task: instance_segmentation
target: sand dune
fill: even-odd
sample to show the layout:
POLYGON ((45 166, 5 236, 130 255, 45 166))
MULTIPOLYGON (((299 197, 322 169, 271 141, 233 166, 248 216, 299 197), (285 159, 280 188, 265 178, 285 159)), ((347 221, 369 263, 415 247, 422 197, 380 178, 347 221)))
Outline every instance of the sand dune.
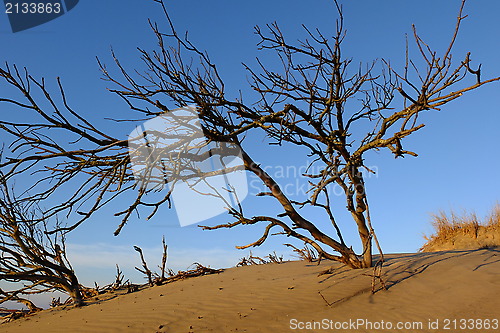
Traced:
MULTIPOLYGON (((83 308, 53 309, 0 326, 0 332, 173 332, 177 333, 200 332, 330 332, 500 332, 493 319, 500 320, 500 248, 480 250, 391 255, 386 258, 384 273, 388 290, 371 295, 371 270, 350 270, 336 263, 324 261, 319 266, 304 261, 231 268, 220 274, 198 277, 97 301, 83 308), (474 329, 458 330, 443 330, 448 318, 450 327, 464 325, 463 319, 474 319, 474 329), (335 273, 318 277, 318 273, 331 266, 335 273), (397 327, 397 325, 407 325, 406 329, 397 327), (477 328, 480 322, 484 328, 477 328), (491 329, 485 329, 489 322, 491 329), (304 329, 309 326, 317 329, 304 329)), ((464 323, 472 328, 471 322, 464 323)))

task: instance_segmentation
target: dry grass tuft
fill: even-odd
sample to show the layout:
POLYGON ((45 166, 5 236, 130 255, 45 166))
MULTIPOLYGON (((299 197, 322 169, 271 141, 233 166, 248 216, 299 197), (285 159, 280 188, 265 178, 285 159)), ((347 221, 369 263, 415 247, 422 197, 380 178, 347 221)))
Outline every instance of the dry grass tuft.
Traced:
POLYGON ((488 217, 487 220, 487 226, 491 227, 492 228, 500 228, 500 203, 497 203, 492 210, 492 211, 488 217))
POLYGON ((469 213, 465 211, 461 214, 457 214, 452 211, 449 215, 443 211, 432 215, 432 224, 436 232, 429 237, 423 236, 427 241, 419 251, 427 252, 458 249, 473 249, 497 246, 500 246, 500 204, 497 203, 483 222, 480 221, 475 213, 469 213))

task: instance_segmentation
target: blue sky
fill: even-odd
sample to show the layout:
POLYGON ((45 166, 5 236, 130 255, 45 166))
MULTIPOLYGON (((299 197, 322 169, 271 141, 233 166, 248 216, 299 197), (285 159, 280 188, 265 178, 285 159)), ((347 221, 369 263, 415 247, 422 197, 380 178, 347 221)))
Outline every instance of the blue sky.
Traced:
MULTIPOLYGON (((430 112, 421 117, 427 126, 407 140, 406 147, 419 153, 418 158, 395 159, 385 151, 369 155, 366 163, 380 172, 368 180, 368 192, 373 223, 385 252, 414 252, 424 243, 423 234, 431 234, 429 214, 441 209, 474 210, 483 217, 499 198, 500 176, 497 171, 500 160, 498 153, 500 114, 500 102, 497 98, 500 86, 497 82, 473 92, 444 107, 441 112, 430 112)), ((6 15, 0 12, 0 61, 27 67, 34 77, 45 77, 50 82, 60 75, 72 106, 88 119, 113 133, 117 137, 125 138, 134 127, 106 122, 102 118, 129 114, 126 104, 105 90, 110 84, 101 80, 95 57, 111 65, 110 47, 126 66, 141 68, 136 47, 151 49, 155 47, 155 41, 148 25, 147 18, 164 23, 159 6, 150 1, 82 0, 72 11, 53 21, 29 30, 13 34, 10 30, 6 15)), ((241 227, 233 230, 203 231, 194 226, 181 228, 177 222, 175 212, 165 209, 152 221, 137 219, 130 222, 116 238, 112 234, 120 220, 112 216, 116 210, 109 206, 68 236, 70 257, 84 284, 112 282, 115 263, 119 263, 127 276, 136 281, 143 278, 132 269, 140 264, 132 245, 139 245, 144 249, 152 267, 159 263, 161 258, 161 236, 165 235, 170 250, 168 266, 183 270, 194 261, 213 266, 231 266, 249 251, 238 251, 233 247, 255 241, 265 226, 241 227)), ((332 34, 337 14, 331 1, 185 1, 167 1, 168 8, 178 31, 188 30, 191 40, 201 49, 207 50, 219 69, 228 86, 247 91, 247 75, 240 63, 255 64, 257 38, 253 33, 253 26, 277 21, 290 40, 304 36, 301 24, 320 29, 326 35, 332 34)), ((353 58, 354 63, 371 61, 378 58, 390 59, 393 66, 402 66, 406 33, 411 34, 411 24, 415 24, 423 39, 438 50, 445 49, 452 34, 460 1, 381 1, 355 0, 344 3, 344 12, 347 35, 343 54, 353 58)), ((500 23, 496 17, 500 9, 500 3, 493 1, 471 2, 466 5, 465 12, 469 16, 464 22, 454 53, 458 60, 471 50, 473 63, 482 62, 483 78, 500 75, 499 48, 500 23)), ((255 159, 276 173, 288 166, 299 167, 306 164, 307 157, 290 151, 266 146, 259 135, 247 141, 245 147, 255 159)), ((351 243, 359 249, 353 223, 343 211, 343 199, 339 197, 339 221, 351 243)), ((261 198, 257 200, 247 199, 244 203, 252 215, 272 210, 273 202, 261 198)), ((279 253, 289 253, 281 244, 291 241, 281 237, 275 237, 254 253, 264 255, 275 250, 279 253)), ((278 179, 281 184, 293 189, 296 180, 291 176, 278 179)), ((216 221, 229 221, 222 214, 216 221)))

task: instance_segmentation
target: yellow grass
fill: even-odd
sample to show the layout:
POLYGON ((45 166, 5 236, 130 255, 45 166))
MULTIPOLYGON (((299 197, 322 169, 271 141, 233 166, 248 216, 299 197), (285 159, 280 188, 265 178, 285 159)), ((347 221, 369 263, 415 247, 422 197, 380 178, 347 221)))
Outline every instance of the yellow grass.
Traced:
POLYGON ((428 237, 424 236, 427 241, 420 250, 426 252, 459 249, 475 249, 496 246, 500 246, 500 204, 497 203, 493 208, 488 216, 482 221, 478 218, 476 214, 465 211, 460 215, 452 211, 449 215, 443 211, 432 215, 432 224, 436 232, 428 237))

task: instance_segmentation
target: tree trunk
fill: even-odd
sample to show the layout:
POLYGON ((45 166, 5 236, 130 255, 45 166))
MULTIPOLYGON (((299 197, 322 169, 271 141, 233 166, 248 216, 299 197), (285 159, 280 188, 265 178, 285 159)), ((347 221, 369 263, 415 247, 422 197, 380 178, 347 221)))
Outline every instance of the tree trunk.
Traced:
POLYGON ((73 273, 69 276, 70 284, 64 288, 66 289, 66 290, 70 296, 73 302, 76 307, 80 307, 85 305, 82 295, 79 282, 75 274, 72 272, 73 273))
MULTIPOLYGON (((241 152, 246 169, 252 172, 262 180, 266 186, 270 189, 273 196, 277 199, 284 209, 289 218, 293 221, 296 227, 304 229, 308 231, 314 239, 329 246, 341 254, 341 259, 335 258, 352 268, 363 268, 366 260, 365 258, 362 262, 352 249, 343 244, 341 244, 322 232, 312 223, 304 218, 297 212, 288 198, 283 193, 278 185, 271 176, 270 176, 243 151, 241 152)), ((366 237, 369 237, 369 233, 364 222, 364 217, 361 213, 362 221, 360 225, 358 222, 358 228, 364 227, 366 231, 366 237)), ((371 259, 371 248, 370 246, 369 255, 371 259)), ((371 260, 368 261, 371 267, 371 260)), ((363 234, 360 230, 360 236, 363 234)), ((334 258, 332 255, 330 258, 334 258)))
POLYGON ((372 262, 372 240, 370 236, 367 241, 366 245, 363 246, 363 252, 364 250, 363 259, 363 265, 362 263, 363 268, 367 268, 372 267, 373 263, 372 262))
POLYGON ((372 242, 370 230, 368 228, 365 214, 367 209, 366 204, 366 196, 364 180, 360 171, 356 168, 353 173, 349 173, 350 181, 354 184, 355 194, 355 206, 353 201, 352 194, 346 193, 348 200, 348 209, 350 212, 358 227, 358 233, 362 243, 363 252, 362 255, 363 258, 361 268, 367 268, 372 266, 372 242))

